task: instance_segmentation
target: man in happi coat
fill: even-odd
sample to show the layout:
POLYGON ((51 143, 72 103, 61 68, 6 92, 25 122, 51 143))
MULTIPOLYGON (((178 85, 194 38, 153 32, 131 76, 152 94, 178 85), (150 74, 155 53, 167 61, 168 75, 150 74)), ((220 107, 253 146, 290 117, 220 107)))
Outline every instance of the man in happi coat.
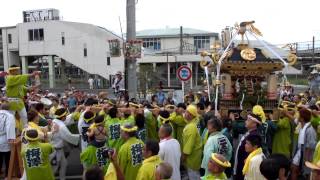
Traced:
POLYGON ((13 65, 8 70, 9 74, 6 78, 6 95, 8 98, 9 103, 10 107, 9 108, 13 115, 17 112, 18 112, 22 120, 24 127, 27 123, 27 114, 24 103, 23 99, 24 97, 27 93, 28 89, 26 86, 29 77, 34 77, 40 73, 39 71, 36 71, 31 74, 20 74, 20 67, 16 66, 17 65, 13 65))
POLYGON ((29 144, 26 145, 21 151, 21 155, 23 159, 25 171, 26 173, 26 179, 29 180, 55 180, 54 176, 49 159, 49 155, 53 153, 54 149, 52 145, 48 143, 41 143, 39 142, 39 138, 38 131, 35 129, 28 129, 25 134, 25 138, 28 140, 29 144))
POLYGON ((121 170, 125 176, 125 179, 136 179, 138 172, 138 171, 142 164, 143 158, 143 151, 144 143, 140 140, 136 138, 136 135, 137 127, 130 124, 126 124, 122 126, 121 127, 121 135, 124 140, 125 138, 125 142, 121 147, 118 154, 119 165, 121 170))

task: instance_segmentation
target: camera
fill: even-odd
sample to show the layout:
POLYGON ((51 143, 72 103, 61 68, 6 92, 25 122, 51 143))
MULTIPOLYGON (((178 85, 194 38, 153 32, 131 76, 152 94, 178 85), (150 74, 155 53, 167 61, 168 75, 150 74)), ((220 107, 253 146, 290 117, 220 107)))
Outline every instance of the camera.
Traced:
POLYGON ((102 154, 104 158, 109 159, 110 157, 109 158, 109 153, 112 154, 114 153, 114 149, 110 148, 107 148, 103 150, 102 154))

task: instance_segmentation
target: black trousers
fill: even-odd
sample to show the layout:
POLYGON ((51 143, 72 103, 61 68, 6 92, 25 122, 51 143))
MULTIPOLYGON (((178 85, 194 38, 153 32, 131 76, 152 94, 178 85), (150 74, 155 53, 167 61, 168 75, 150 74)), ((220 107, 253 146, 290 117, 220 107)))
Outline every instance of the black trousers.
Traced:
POLYGON ((2 170, 2 166, 4 161, 6 167, 5 168, 5 176, 9 175, 8 174, 8 172, 10 157, 11 153, 10 151, 8 152, 0 152, 0 170, 2 170))

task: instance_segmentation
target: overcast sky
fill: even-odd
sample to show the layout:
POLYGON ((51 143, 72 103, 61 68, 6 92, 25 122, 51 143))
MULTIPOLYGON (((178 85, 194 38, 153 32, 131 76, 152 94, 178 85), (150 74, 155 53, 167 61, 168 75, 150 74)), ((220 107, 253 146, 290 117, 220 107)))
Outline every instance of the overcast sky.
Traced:
MULTIPOLYGON (((320 1, 314 0, 294 0, 213 0, 138 0, 136 7, 136 12, 137 30, 182 26, 215 32, 219 32, 226 26, 232 26, 237 22, 252 20, 256 21, 256 26, 262 31, 265 40, 273 44, 279 44, 289 42, 311 41, 313 36, 320 39, 320 17, 319 13, 320 9, 320 1)), ((60 10, 60 14, 65 21, 70 21, 88 23, 101 26, 120 34, 119 16, 120 17, 124 32, 126 28, 126 18, 125 16, 126 0, 6 0, 2 0, 0 8, 0 26, 6 26, 15 25, 22 21, 22 10, 28 10, 50 8, 55 8, 60 10)))

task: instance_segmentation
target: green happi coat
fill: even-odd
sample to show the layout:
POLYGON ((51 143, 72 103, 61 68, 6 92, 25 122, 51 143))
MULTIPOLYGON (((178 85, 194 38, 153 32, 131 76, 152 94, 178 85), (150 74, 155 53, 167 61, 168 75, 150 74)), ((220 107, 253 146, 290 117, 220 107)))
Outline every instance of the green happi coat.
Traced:
POLYGON ((106 118, 105 121, 105 128, 107 129, 108 135, 108 139, 107 141, 108 147, 115 148, 118 153, 118 151, 119 149, 124 142, 125 141, 121 138, 120 133, 122 122, 119 118, 111 118, 108 116, 110 118, 106 118))
POLYGON ((319 142, 320 138, 320 116, 315 116, 313 115, 310 122, 311 122, 312 127, 313 126, 317 133, 317 139, 319 142))
POLYGON ((55 180, 54 176, 50 163, 49 159, 49 155, 53 152, 53 147, 51 144, 47 143, 33 142, 29 142, 21 151, 21 155, 23 159, 25 171, 26 171, 26 176, 27 180, 55 180))
POLYGON ((122 119, 122 124, 128 124, 128 123, 132 125, 135 125, 135 117, 132 115, 131 114, 128 118, 122 119))
POLYGON ((27 92, 27 88, 26 86, 28 79, 29 76, 27 75, 8 75, 6 78, 6 94, 9 99, 9 102, 10 110, 15 111, 19 111, 25 107, 24 104, 23 99, 27 92), (10 100, 10 98, 15 98, 15 100, 10 100))
POLYGON ((175 137, 177 139, 181 146, 182 148, 182 136, 183 130, 186 125, 186 123, 183 116, 182 115, 178 115, 174 112, 172 113, 171 113, 170 117, 173 127, 174 127, 175 137))
POLYGON ((156 179, 156 168, 161 162, 161 160, 159 156, 158 155, 154 155, 144 160, 142 165, 138 172, 136 180, 151 180, 156 179))
POLYGON ((147 133, 147 139, 158 140, 159 140, 157 129, 158 125, 158 120, 157 122, 156 116, 155 118, 151 112, 148 112, 146 116, 145 121, 147 133))
POLYGON ((196 118, 195 118, 185 126, 182 136, 183 140, 182 150, 183 154, 187 155, 184 164, 186 167, 191 169, 195 171, 199 170, 200 168, 202 157, 202 144, 201 139, 197 126, 198 119, 196 118))
POLYGON ((119 164, 120 168, 124 175, 126 180, 135 179, 137 175, 138 171, 142 164, 143 159, 142 150, 144 145, 143 142, 135 137, 131 137, 122 145, 119 151, 118 156, 119 164))
POLYGON ((320 160, 320 141, 319 141, 316 146, 313 156, 313 158, 312 163, 317 164, 320 160))
POLYGON ((107 171, 107 169, 110 162, 109 163, 109 159, 103 156, 103 151, 104 151, 108 148, 105 146, 98 148, 92 145, 88 145, 88 147, 80 154, 80 158, 81 162, 84 166, 86 169, 91 167, 95 165, 97 165, 103 169, 105 174, 107 171))
POLYGON ((227 180, 228 179, 225 173, 220 173, 222 174, 216 175, 210 174, 206 176, 201 177, 201 180, 227 180))
POLYGON ((290 155, 291 147, 292 140, 291 135, 292 130, 290 121, 288 117, 283 117, 285 118, 281 118, 276 122, 277 128, 277 130, 274 135, 273 139, 272 148, 272 152, 273 154, 278 153, 282 154, 288 157, 289 159, 290 155))

